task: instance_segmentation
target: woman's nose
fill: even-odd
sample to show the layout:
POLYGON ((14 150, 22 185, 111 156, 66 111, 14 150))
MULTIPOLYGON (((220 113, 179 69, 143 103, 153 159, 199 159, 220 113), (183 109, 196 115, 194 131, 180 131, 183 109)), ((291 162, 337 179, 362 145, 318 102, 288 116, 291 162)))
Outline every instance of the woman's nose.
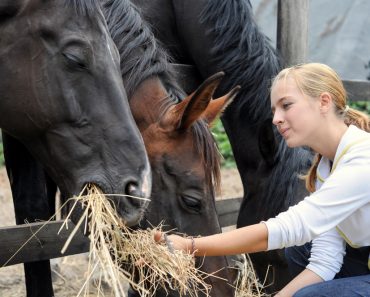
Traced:
POLYGON ((284 121, 282 116, 280 112, 275 111, 275 114, 274 112, 272 123, 277 126, 282 123, 284 122, 282 121, 284 121))

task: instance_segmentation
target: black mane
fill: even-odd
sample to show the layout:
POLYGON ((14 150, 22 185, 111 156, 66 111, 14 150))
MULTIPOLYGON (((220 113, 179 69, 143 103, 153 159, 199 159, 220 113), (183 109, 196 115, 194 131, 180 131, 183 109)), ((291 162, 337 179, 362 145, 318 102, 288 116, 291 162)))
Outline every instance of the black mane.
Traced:
MULTIPOLYGON (((251 126, 260 124, 271 118, 270 91, 272 78, 280 71, 281 67, 277 53, 271 45, 269 40, 259 29, 254 19, 251 5, 249 1, 235 1, 213 0, 208 2, 201 14, 201 21, 212 25, 211 33, 215 36, 214 45, 211 51, 211 55, 214 60, 227 74, 229 78, 224 84, 225 88, 239 84, 243 87, 232 105, 232 117, 251 126)), ((308 169, 312 155, 309 151, 301 148, 289 149, 274 126, 274 132, 277 149, 275 153, 275 164, 270 174, 268 185, 262 189, 259 198, 254 202, 258 204, 256 207, 266 219, 273 216, 304 197, 295 197, 299 181, 298 175, 302 173, 308 169)))
POLYGON ((184 95, 183 91, 180 89, 175 80, 175 74, 172 68, 169 64, 169 57, 165 51, 159 46, 159 42, 155 38, 148 24, 142 18, 137 8, 129 0, 104 0, 104 12, 110 33, 119 51, 121 60, 121 72, 125 82, 125 87, 128 93, 129 97, 139 84, 146 79, 154 75, 159 76, 167 89, 169 89, 175 97, 180 97, 184 95))
POLYGON ((261 33, 253 17, 251 4, 247 1, 224 1, 216 0, 208 2, 201 15, 201 22, 213 24, 213 33, 216 37, 214 46, 211 53, 215 61, 227 74, 229 78, 228 80, 235 85, 239 84, 243 86, 239 95, 244 100, 238 100, 238 107, 243 116, 247 115, 253 120, 263 120, 270 115, 265 112, 270 109, 269 92, 271 79, 278 73, 281 68, 279 60, 275 51, 271 45, 269 40, 265 35, 261 33), (263 118, 259 117, 263 114, 263 118))

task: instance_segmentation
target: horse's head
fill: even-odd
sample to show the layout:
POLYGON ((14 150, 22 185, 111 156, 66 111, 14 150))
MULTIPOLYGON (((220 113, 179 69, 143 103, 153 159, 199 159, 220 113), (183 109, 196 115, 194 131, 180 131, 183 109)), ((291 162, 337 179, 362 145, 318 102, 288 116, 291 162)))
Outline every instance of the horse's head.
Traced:
MULTIPOLYGON (((153 172, 152 202, 147 213, 146 219, 150 222, 157 222, 165 218, 175 221, 166 221, 169 225, 174 226, 181 230, 186 226, 194 224, 194 218, 204 216, 210 211, 214 211, 214 182, 218 183, 219 175, 219 157, 216 145, 206 123, 212 122, 237 93, 235 90, 225 96, 215 100, 211 100, 214 92, 224 74, 220 73, 210 78, 192 94, 179 103, 175 103, 168 95, 163 86, 157 78, 148 79, 141 84, 130 100, 130 104, 133 114, 144 139, 153 172)), ((201 232, 202 226, 198 225, 194 231, 201 232)))
MULTIPOLYGON (((149 165, 142 139, 131 115, 119 68, 119 55, 109 33, 98 2, 94 0, 18 0, 16 1, 2 1, 0 8, 0 108, 2 112, 0 126, 4 131, 20 140, 44 166, 48 172, 64 193, 68 195, 78 194, 85 183, 95 183, 106 193, 149 197, 151 182, 149 165)), ((120 215, 130 224, 135 223, 140 217, 146 202, 129 198, 112 198, 120 215)))
POLYGON ((223 76, 220 72, 207 80, 193 93, 177 104, 173 101, 156 78, 144 81, 130 101, 132 111, 143 136, 153 172, 152 202, 145 216, 149 223, 159 222, 166 217, 165 225, 175 226, 179 230, 190 232, 189 226, 194 226, 194 232, 210 232, 206 225, 217 225, 213 220, 218 220, 215 215, 211 216, 208 214, 214 212, 214 187, 219 181, 219 157, 216 145, 207 124, 212 122, 226 106, 236 95, 237 89, 218 99, 211 100, 214 92, 223 76), (206 216, 208 220, 200 224, 195 224, 195 219, 203 220, 206 216))
MULTIPOLYGON (((237 94, 237 87, 228 94, 212 101, 213 94, 223 76, 222 72, 218 73, 204 82, 196 91, 177 104, 171 99, 158 78, 152 78, 144 81, 130 99, 130 104, 134 117, 143 136, 153 172, 153 184, 151 202, 139 226, 144 227, 158 224, 163 221, 164 229, 170 229, 191 235, 207 235, 221 232, 215 207, 215 193, 214 189, 219 183, 219 156, 216 144, 206 123, 211 123, 237 94)), ((226 266, 223 258, 214 258, 201 268, 205 271, 211 273, 226 266)), ((218 290, 218 294, 211 296, 224 296, 221 292, 229 287, 222 281, 220 286, 214 283, 213 291, 218 290)), ((223 273, 222 278, 228 277, 223 273)))

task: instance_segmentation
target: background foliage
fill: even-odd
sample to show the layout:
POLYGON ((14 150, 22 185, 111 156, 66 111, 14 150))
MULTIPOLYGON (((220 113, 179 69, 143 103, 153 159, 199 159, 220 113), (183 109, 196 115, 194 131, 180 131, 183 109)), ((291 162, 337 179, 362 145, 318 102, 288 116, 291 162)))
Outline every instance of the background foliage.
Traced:
POLYGON ((229 168, 236 167, 230 143, 226 134, 224 128, 220 119, 217 119, 212 128, 212 133, 214 136, 216 140, 218 147, 219 150, 223 158, 222 159, 222 167, 229 168))
MULTIPOLYGON (((351 107, 364 112, 370 115, 370 101, 357 101, 359 102, 350 102, 349 105, 351 107)), ((368 99, 370 100, 370 98, 368 99)))

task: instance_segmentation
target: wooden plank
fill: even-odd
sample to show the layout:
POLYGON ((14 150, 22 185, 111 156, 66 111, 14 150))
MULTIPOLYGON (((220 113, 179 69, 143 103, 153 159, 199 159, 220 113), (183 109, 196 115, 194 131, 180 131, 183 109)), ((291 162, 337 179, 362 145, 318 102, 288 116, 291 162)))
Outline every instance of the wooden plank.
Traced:
POLYGON ((223 229, 223 227, 231 226, 236 224, 238 214, 242 199, 243 198, 231 198, 233 199, 228 199, 220 200, 216 201, 216 212, 217 210, 220 225, 223 229))
POLYGON ((343 83, 346 90, 348 94, 348 97, 349 101, 354 101, 352 102, 359 101, 370 101, 370 81, 358 80, 343 80, 343 83))
POLYGON ((54 258, 86 252, 89 250, 89 242, 88 238, 84 236, 80 230, 77 232, 67 250, 64 254, 59 253, 74 227, 73 223, 69 221, 69 230, 63 229, 58 236, 57 234, 62 224, 62 221, 53 221, 46 224, 44 222, 0 228, 0 267, 21 263, 54 258), (18 253, 18 250, 24 243, 25 245, 18 253), (26 244, 24 242, 31 238, 26 244))
POLYGON ((287 67, 296 64, 306 62, 308 48, 307 44, 308 36, 308 20, 309 0, 279 0, 278 3, 277 30, 277 50, 281 56, 284 67, 287 67))

